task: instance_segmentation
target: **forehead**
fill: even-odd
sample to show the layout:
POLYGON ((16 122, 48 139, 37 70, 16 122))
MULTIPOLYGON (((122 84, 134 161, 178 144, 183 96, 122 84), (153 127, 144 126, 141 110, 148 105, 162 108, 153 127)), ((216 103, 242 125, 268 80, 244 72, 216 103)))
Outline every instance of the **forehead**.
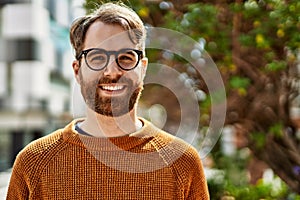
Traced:
POLYGON ((124 30, 120 25, 110 24, 106 24, 100 21, 95 21, 88 29, 85 38, 84 45, 84 49, 93 48, 102 48, 108 50, 117 50, 123 48, 134 48, 135 46, 130 39, 127 31, 124 30))

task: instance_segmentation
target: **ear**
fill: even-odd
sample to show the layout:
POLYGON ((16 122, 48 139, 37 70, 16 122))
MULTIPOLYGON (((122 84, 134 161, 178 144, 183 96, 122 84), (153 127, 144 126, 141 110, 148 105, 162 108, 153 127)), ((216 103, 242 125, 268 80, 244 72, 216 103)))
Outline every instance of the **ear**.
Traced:
POLYGON ((143 78, 145 76, 148 64, 148 59, 149 58, 145 57, 141 59, 142 73, 143 78))
POLYGON ((79 75, 80 65, 78 60, 74 60, 72 63, 72 64, 74 75, 76 79, 77 83, 81 84, 80 83, 80 79, 79 75))

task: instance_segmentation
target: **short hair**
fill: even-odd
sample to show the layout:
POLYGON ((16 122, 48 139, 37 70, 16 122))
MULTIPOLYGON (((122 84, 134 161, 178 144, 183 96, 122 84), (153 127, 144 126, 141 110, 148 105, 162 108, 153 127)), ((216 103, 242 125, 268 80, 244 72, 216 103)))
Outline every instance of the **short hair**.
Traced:
POLYGON ((91 14, 78 18, 73 22, 70 28, 70 40, 71 44, 75 51, 75 56, 77 60, 79 55, 83 49, 86 33, 91 24, 98 20, 106 24, 120 25, 126 31, 128 31, 129 39, 135 44, 136 44, 138 49, 144 51, 145 47, 146 31, 144 25, 142 21, 135 11, 130 8, 122 3, 107 3, 103 4, 91 14))

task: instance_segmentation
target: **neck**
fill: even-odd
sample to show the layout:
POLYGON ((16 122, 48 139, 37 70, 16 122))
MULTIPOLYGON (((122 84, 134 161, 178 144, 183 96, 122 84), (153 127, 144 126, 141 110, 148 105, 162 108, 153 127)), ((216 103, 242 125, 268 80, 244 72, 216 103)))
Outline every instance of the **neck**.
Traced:
POLYGON ((87 109, 87 113, 86 118, 82 123, 80 127, 85 131, 95 137, 115 137, 127 135, 136 131, 141 128, 142 125, 140 121, 137 117, 135 108, 127 114, 117 117, 113 117, 101 115, 88 108, 87 109))

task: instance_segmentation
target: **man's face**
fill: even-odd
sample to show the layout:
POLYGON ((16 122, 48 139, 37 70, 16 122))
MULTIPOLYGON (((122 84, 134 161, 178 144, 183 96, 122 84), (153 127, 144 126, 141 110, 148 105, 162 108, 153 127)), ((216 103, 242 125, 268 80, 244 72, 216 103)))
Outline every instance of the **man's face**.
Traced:
MULTIPOLYGON (((99 71, 94 71, 88 68, 83 55, 81 58, 81 67, 78 62, 73 63, 73 66, 77 80, 81 86, 81 92, 85 101, 89 108, 102 115, 118 117, 125 114, 132 110, 135 106, 143 87, 143 79, 145 74, 147 63, 147 59, 142 59, 136 68, 129 71, 125 71, 119 68, 115 60, 115 56, 111 55, 107 67, 99 71)), ((136 45, 132 43, 126 31, 119 25, 111 25, 105 24, 99 21, 95 21, 89 28, 86 34, 86 38, 84 42, 84 50, 92 48, 99 48, 104 49, 107 51, 117 51, 121 49, 128 48, 136 49, 136 45)))

